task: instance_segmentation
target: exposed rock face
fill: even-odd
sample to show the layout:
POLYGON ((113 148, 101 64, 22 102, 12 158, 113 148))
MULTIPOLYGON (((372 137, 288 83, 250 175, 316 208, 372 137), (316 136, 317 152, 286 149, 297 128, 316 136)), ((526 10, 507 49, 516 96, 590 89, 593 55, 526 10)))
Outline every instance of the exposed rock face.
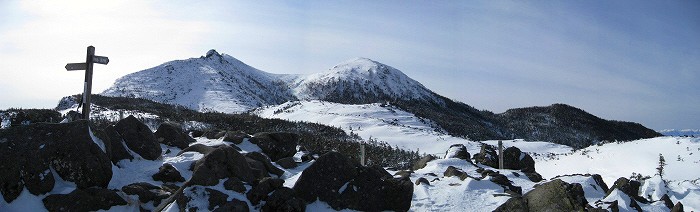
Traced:
POLYGON ((671 212, 682 212, 684 211, 683 204, 681 202, 677 202, 671 210, 671 212))
POLYGON ((257 133, 250 139, 251 143, 257 144, 262 150, 272 161, 276 161, 282 158, 287 157, 292 157, 296 152, 296 147, 299 141, 299 135, 294 133, 272 132, 267 132, 265 133, 257 133))
POLYGON ((183 149, 188 148, 189 144, 195 142, 195 140, 185 133, 184 133, 182 129, 178 124, 167 122, 160 125, 157 130, 154 134, 157 140, 161 143, 171 146, 177 147, 183 149))
POLYGON ((260 201, 267 199, 269 193, 283 187, 284 180, 280 179, 276 179, 267 177, 260 180, 260 182, 251 189, 246 195, 246 196, 254 206, 260 203, 260 201))
POLYGON ((316 162, 307 168, 302 174, 293 188, 300 197, 309 203, 319 200, 326 202, 332 207, 337 210, 347 208, 365 211, 380 211, 384 210, 407 211, 409 208, 413 193, 413 184, 409 181, 395 179, 381 167, 364 167, 337 152, 330 152, 318 158, 316 162))
POLYGON ((276 163, 280 166, 285 169, 290 169, 298 167, 293 157, 287 157, 285 158, 280 159, 275 162, 276 163))
POLYGON ((649 203, 649 201, 643 197, 639 196, 639 189, 641 185, 641 183, 637 181, 633 180, 630 180, 624 177, 619 177, 615 182, 613 186, 608 190, 606 194, 608 195, 615 189, 617 189, 626 194, 635 200, 639 202, 645 203, 649 203))
MULTIPOLYGON (((130 154, 126 148, 124 141, 121 136, 112 125, 105 128, 105 134, 109 139, 111 150, 109 155, 112 162, 116 165, 120 160, 127 159, 131 160, 135 158, 130 154)), ((107 140, 102 140, 105 141, 107 140)))
POLYGON ((197 185, 212 186, 218 184, 220 179, 235 177, 245 182, 253 183, 254 177, 252 171, 247 162, 245 157, 233 148, 227 145, 223 145, 217 147, 207 154, 201 159, 194 163, 193 168, 193 177, 188 181, 192 184, 197 185))
POLYGON ((276 175, 281 176, 284 174, 284 170, 282 170, 273 165, 269 158, 261 153, 257 152, 250 152, 245 155, 246 157, 254 160, 260 162, 263 166, 264 169, 268 172, 276 175))
POLYGON ((133 116, 130 116, 119 121, 115 126, 116 131, 119 133, 129 149, 140 155, 143 158, 149 160, 156 160, 161 156, 162 152, 160 145, 155 136, 148 127, 133 116))
POLYGON ((427 164, 429 162, 438 158, 434 157, 436 156, 431 155, 427 155, 425 156, 419 160, 413 165, 412 170, 416 170, 424 168, 427 164))
POLYGON ((224 141, 231 142, 237 144, 238 144, 242 143, 244 139, 248 139, 252 137, 251 136, 241 131, 227 131, 223 139, 224 141))
POLYGON ((306 208, 306 203, 302 199, 298 198, 294 190, 286 187, 282 187, 274 191, 267 199, 265 205, 262 206, 262 211, 274 211, 297 212, 304 212, 306 208))
POLYGON ((50 211, 90 211, 105 210, 109 209, 113 206, 122 205, 127 205, 127 202, 114 191, 108 189, 92 187, 93 188, 77 189, 68 194, 52 194, 43 199, 44 206, 50 211))
POLYGON ((121 189, 125 194, 132 195, 137 195, 139 198, 139 202, 144 203, 151 202, 149 201, 154 201, 155 205, 158 205, 164 199, 168 198, 171 193, 157 186, 147 183, 142 182, 140 183, 135 183, 125 186, 121 189))
POLYGON ((246 189, 244 182, 239 179, 235 177, 232 177, 230 178, 224 182, 224 187, 225 189, 235 191, 239 193, 243 193, 247 190, 246 189))
POLYGON ((495 211, 584 211, 588 203, 585 198, 582 186, 576 183, 572 184, 567 183, 559 179, 556 179, 549 182, 536 186, 535 189, 523 195, 522 199, 518 199, 517 197, 512 198, 502 205, 498 207, 495 211))
POLYGON ((503 156, 504 168, 507 169, 520 170, 526 173, 531 173, 535 172, 535 162, 533 158, 529 154, 522 152, 519 148, 515 147, 507 147, 503 152, 503 156))
POLYGON ((112 165, 108 156, 93 140, 90 135, 88 123, 84 120, 62 124, 52 124, 42 123, 18 126, 0 130, 0 191, 6 202, 12 202, 26 186, 30 193, 36 195, 45 194, 53 188, 55 181, 54 177, 51 173, 50 168, 54 169, 62 179, 73 182, 81 189, 91 187, 106 187, 111 179, 112 175, 112 165))
POLYGON ((165 163, 167 164, 164 164, 160 167, 158 172, 152 176, 153 180, 165 182, 183 182, 186 180, 181 176, 180 172, 175 169, 171 164, 165 163))
POLYGON ((492 167, 497 168, 499 164, 498 159, 498 155, 496 151, 495 147, 486 144, 482 144, 480 152, 476 154, 474 154, 473 158, 476 163, 478 163, 492 167))
POLYGON ((446 152, 445 158, 457 158, 465 160, 471 162, 471 157, 466 147, 462 144, 454 144, 450 146, 446 152))

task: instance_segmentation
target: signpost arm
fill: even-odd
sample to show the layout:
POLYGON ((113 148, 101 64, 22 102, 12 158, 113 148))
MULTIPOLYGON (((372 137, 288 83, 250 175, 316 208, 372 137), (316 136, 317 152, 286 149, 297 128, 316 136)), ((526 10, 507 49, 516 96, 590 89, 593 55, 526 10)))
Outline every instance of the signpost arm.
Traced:
POLYGON ((91 92, 92 85, 93 65, 93 57, 95 53, 95 48, 92 46, 87 47, 86 66, 85 79, 84 83, 83 104, 83 118, 89 121, 90 117, 91 92))

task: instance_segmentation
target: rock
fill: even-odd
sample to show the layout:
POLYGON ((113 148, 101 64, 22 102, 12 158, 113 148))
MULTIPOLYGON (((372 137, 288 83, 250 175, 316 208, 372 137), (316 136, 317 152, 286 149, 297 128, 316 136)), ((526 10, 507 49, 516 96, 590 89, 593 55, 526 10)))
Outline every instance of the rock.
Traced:
POLYGON ((226 133, 226 131, 221 130, 217 129, 213 129, 204 133, 203 136, 209 139, 218 139, 223 137, 226 133))
POLYGON ((265 166, 262 162, 246 157, 246 161, 251 169, 255 180, 259 180, 266 177, 270 177, 270 175, 265 166))
MULTIPOLYGON (((558 179, 538 185, 532 190, 524 195, 523 196, 523 200, 527 205, 527 209, 522 211, 583 211, 588 203, 585 198, 582 186, 578 183, 570 184, 558 179)), ((510 208, 519 210, 523 208, 523 201, 518 199, 509 201, 498 207, 504 211, 510 208)))
POLYGON ((135 158, 130 154, 126 148, 126 145, 120 134, 116 130, 113 125, 105 127, 105 133, 108 138, 110 142, 111 150, 109 155, 112 162, 116 164, 120 161, 126 159, 131 160, 135 158))
POLYGON ((133 116, 130 116, 119 121, 115 126, 116 131, 120 134, 129 149, 138 154, 143 158, 147 160, 155 160, 161 157, 162 151, 160 145, 152 131, 148 127, 133 116))
POLYGON ((285 169, 290 169, 298 167, 293 157, 284 157, 286 158, 282 158, 276 161, 276 163, 280 166, 285 169))
POLYGON ((606 183, 603 180, 601 176, 602 175, 597 174, 593 174, 592 177, 594 180, 603 191, 604 193, 608 194, 609 190, 610 190, 606 183))
POLYGON ((216 147, 207 146, 202 144, 197 144, 193 145, 181 150, 177 155, 178 156, 186 152, 198 152, 205 155, 213 151, 216 147))
POLYGON ((89 211, 106 210, 118 205, 127 205, 127 202, 115 191, 103 188, 91 187, 92 188, 81 189, 77 189, 67 194, 52 194, 41 200, 48 211, 89 211))
POLYGON ((164 199, 168 198, 171 194, 171 193, 159 187, 145 182, 135 183, 125 186, 121 189, 125 194, 132 195, 138 195, 140 203, 146 203, 154 200, 154 205, 158 205, 164 199))
POLYGON ((157 130, 154 134, 158 142, 171 146, 177 147, 181 149, 188 148, 189 144, 195 142, 195 139, 184 133, 182 129, 178 124, 170 122, 165 122, 159 126, 157 130))
POLYGON ((362 166, 339 153, 335 152, 330 152, 320 157, 301 174, 293 189, 299 197, 309 203, 319 200, 326 202, 332 207, 337 210, 346 208, 364 211, 381 211, 386 210, 405 211, 409 210, 411 201, 413 194, 413 183, 405 180, 395 179, 387 172, 383 168, 375 166, 371 167, 362 166))
POLYGON ((185 180, 181 175, 179 171, 174 168, 171 164, 166 163, 160 167, 158 172, 152 176, 153 180, 165 182, 184 182, 185 180))
POLYGON ((210 211, 217 207, 221 206, 227 203, 228 195, 216 190, 208 188, 205 188, 205 190, 209 195, 208 201, 209 203, 208 210, 210 211))
POLYGON ((248 204, 245 202, 241 201, 237 199, 232 199, 234 200, 230 201, 212 211, 215 212, 248 212, 249 210, 248 204))
POLYGON ((249 201, 254 205, 259 204, 261 200, 266 200, 269 193, 279 188, 283 187, 284 180, 280 179, 271 178, 267 177, 260 180, 260 182, 251 189, 246 195, 249 201))
POLYGON ((410 175, 415 172, 408 170, 402 170, 397 172, 393 175, 395 176, 399 176, 400 179, 409 180, 410 182, 410 175))
POLYGON ((412 170, 416 170, 424 168, 427 164, 429 162, 436 159, 436 157, 432 155, 427 155, 423 157, 414 164, 413 163, 412 170))
POLYGON ((535 163, 533 158, 529 154, 522 152, 519 148, 515 147, 507 147, 503 152, 503 156, 504 168, 507 169, 520 170, 525 173, 535 173, 535 163))
POLYGON ((266 203, 262 207, 262 211, 274 211, 297 212, 304 212, 306 208, 306 203, 301 199, 297 197, 295 191, 289 188, 283 187, 276 190, 267 198, 266 203))
POLYGON ((271 160, 276 161, 282 158, 287 157, 292 157, 296 152, 296 147, 298 143, 299 139, 299 135, 294 133, 274 132, 268 132, 264 133, 256 133, 250 140, 252 144, 257 144, 262 150, 271 160))
POLYGON ((683 212, 684 210, 683 204, 679 201, 680 202, 677 202, 671 210, 671 212, 683 212))
POLYGON ((486 144, 482 144, 480 152, 473 155, 474 162, 478 163, 495 168, 498 168, 499 163, 498 158, 495 147, 486 144))
POLYGON ((284 174, 284 170, 282 170, 273 165, 269 158, 261 153, 259 152, 250 152, 245 155, 245 156, 254 160, 261 162, 264 166, 264 167, 267 171, 268 172, 274 174, 278 176, 282 176, 284 174))
POLYGON ((192 178, 188 181, 192 184, 197 185, 212 186, 218 184, 220 179, 223 179, 232 177, 236 177, 245 182, 253 182, 254 177, 251 169, 246 160, 246 158, 233 148, 227 145, 221 145, 208 153, 201 159, 193 163, 193 173, 192 178))
POLYGON ((428 185, 429 187, 430 183, 426 178, 420 177, 422 178, 418 178, 415 183, 415 185, 419 185, 423 184, 424 185, 428 185))
POLYGON ((235 143, 236 144, 240 144, 242 143, 244 139, 248 139, 252 136, 241 131, 227 131, 224 136, 223 140, 229 142, 235 143))
POLYGON ((529 180, 533 182, 539 182, 543 180, 542 176, 538 173, 534 172, 526 172, 524 173, 529 180))
POLYGON ((55 180, 50 169, 51 167, 64 180, 76 183, 79 188, 98 187, 107 187, 112 176, 112 166, 110 158, 91 138, 87 121, 76 121, 62 124, 39 123, 35 124, 16 126, 0 130, 0 192, 7 203, 12 202, 26 186, 29 192, 35 195, 40 195, 51 191, 54 186, 55 180))
POLYGON ((664 194, 661 198, 660 200, 662 200, 664 204, 667 208, 671 209, 675 206, 674 205, 672 201, 668 195, 666 194, 664 194))
POLYGON ((527 212, 529 211, 527 201, 525 198, 518 196, 508 199, 506 202, 495 209, 494 212, 527 212))
POLYGON ((462 180, 462 181, 471 176, 468 175, 464 172, 453 166, 449 166, 445 171, 443 175, 446 177, 449 177, 456 176, 460 178, 458 179, 462 180))
POLYGON ((512 183, 505 175, 498 173, 493 172, 489 174, 490 178, 489 177, 489 181, 493 182, 503 187, 504 188, 504 192, 509 193, 516 195, 522 195, 522 188, 518 186, 514 186, 512 183))
POLYGON ((194 138, 201 137, 204 135, 204 132, 200 130, 191 130, 186 134, 188 134, 192 137, 194 138))
POLYGON ((606 194, 607 195, 608 195, 615 189, 617 189, 621 191, 629 196, 635 200, 646 204, 650 203, 650 201, 643 197, 639 196, 639 189, 641 185, 641 183, 637 181, 633 180, 630 180, 624 177, 620 177, 615 181, 614 185, 610 188, 606 194))
POLYGON ((471 157, 466 147, 462 144, 454 144, 450 146, 446 152, 445 158, 457 158, 465 160, 471 162, 471 157))
POLYGON ((225 189, 235 191, 239 193, 243 193, 247 190, 245 186, 245 183, 239 179, 235 177, 232 177, 230 178, 224 182, 224 187, 225 189))

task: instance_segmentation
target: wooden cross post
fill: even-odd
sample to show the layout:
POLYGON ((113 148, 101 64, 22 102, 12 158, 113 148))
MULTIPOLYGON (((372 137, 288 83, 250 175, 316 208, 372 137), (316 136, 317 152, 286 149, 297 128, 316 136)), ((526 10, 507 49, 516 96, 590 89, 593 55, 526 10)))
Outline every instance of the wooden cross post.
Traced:
POLYGON ((89 120, 90 110, 91 91, 92 87, 93 64, 97 63, 106 65, 109 61, 108 57, 100 56, 95 56, 95 49, 93 46, 89 46, 87 49, 86 63, 69 63, 65 66, 66 70, 70 71, 77 70, 85 70, 84 90, 83 95, 82 108, 82 115, 83 119, 89 120))

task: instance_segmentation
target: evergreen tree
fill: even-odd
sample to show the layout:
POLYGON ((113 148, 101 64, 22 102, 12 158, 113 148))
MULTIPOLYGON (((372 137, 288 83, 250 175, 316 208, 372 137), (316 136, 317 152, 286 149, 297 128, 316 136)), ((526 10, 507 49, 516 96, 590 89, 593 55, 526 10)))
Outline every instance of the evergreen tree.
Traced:
POLYGON ((664 167, 666 164, 665 160, 662 154, 659 154, 659 166, 656 168, 658 172, 657 173, 659 176, 663 178, 664 171, 664 167))

